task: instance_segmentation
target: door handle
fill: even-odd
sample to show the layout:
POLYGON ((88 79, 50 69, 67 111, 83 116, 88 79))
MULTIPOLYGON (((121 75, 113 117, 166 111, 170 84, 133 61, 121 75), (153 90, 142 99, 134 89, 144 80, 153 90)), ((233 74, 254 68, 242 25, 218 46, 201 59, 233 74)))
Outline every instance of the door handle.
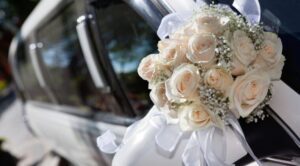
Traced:
POLYGON ((103 75, 99 69, 99 64, 96 59, 95 56, 95 51, 92 45, 92 43, 89 32, 89 27, 88 27, 90 19, 92 19, 91 15, 81 15, 77 20, 77 24, 76 28, 79 41, 83 54, 85 60, 95 86, 103 91, 109 91, 110 88, 108 87, 103 75))

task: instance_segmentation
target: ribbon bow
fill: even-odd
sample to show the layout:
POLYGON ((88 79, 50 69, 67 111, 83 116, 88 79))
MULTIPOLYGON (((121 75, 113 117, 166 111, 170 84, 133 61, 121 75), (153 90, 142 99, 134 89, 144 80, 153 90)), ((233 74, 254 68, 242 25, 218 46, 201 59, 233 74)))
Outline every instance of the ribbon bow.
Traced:
MULTIPOLYGON (((172 33, 174 32, 180 27, 186 23, 191 18, 193 14, 193 13, 194 12, 191 10, 187 11, 170 13, 163 18, 157 31, 157 35, 162 39, 166 38, 168 36, 172 33)), ((232 6, 240 12, 246 18, 249 23, 254 24, 258 24, 260 20, 261 16, 261 10, 260 5, 258 0, 234 0, 232 6)), ((198 0, 195 2, 197 7, 201 7, 207 5, 205 1, 203 0, 198 0)), ((230 7, 224 4, 219 5, 220 8, 230 8, 230 7)))

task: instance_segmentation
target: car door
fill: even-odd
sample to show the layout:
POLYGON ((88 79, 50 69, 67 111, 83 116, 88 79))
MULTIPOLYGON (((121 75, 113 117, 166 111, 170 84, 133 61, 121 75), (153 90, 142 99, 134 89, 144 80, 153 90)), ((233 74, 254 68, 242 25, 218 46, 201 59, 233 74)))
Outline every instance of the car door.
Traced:
POLYGON ((95 138, 89 135, 100 135, 101 133, 93 121, 96 116, 99 121, 98 126, 124 132, 125 128, 124 124, 120 125, 113 125, 112 122, 123 122, 110 120, 114 115, 123 114, 124 107, 121 107, 106 80, 99 62, 93 58, 94 54, 86 56, 86 47, 91 52, 93 48, 89 45, 83 45, 80 41, 79 37, 83 32, 77 30, 78 24, 77 20, 86 14, 86 1, 54 1, 53 9, 44 14, 45 4, 52 5, 50 2, 42 2, 30 17, 28 23, 21 31, 21 46, 17 49, 21 50, 17 55, 16 59, 17 65, 16 74, 22 84, 22 88, 25 99, 24 106, 28 123, 35 134, 40 138, 48 142, 53 149, 71 162, 81 165, 92 165, 105 164, 106 162, 96 150, 95 138), (45 15, 39 21, 37 20, 40 15, 45 15), (33 20, 36 25, 29 25, 33 20), (93 64, 93 68, 89 67, 93 64))
POLYGON ((144 6, 137 6, 138 3, 118 1, 102 4, 106 1, 86 1, 81 0, 75 1, 64 1, 57 0, 50 2, 42 1, 27 21, 21 31, 21 46, 17 48, 23 51, 17 52, 16 63, 17 68, 15 74, 25 99, 24 105, 27 120, 34 133, 42 139, 46 140, 55 151, 74 163, 81 165, 93 165, 109 163, 112 157, 100 154, 95 145, 95 138, 108 129, 114 130, 120 140, 125 132, 125 128, 148 111, 151 103, 147 94, 145 84, 136 74, 136 69, 138 62, 141 58, 155 49, 157 40, 155 31, 163 15, 152 2, 139 1, 144 6), (121 21, 117 26, 113 24, 121 20, 124 12, 128 20, 132 17, 132 22, 121 21), (116 26, 126 28, 122 31, 117 31, 116 26), (140 14, 147 9, 148 13, 140 14), (117 46, 110 46, 115 42, 117 46), (129 57, 131 51, 135 53, 129 57), (121 43, 129 42, 125 45, 121 43), (117 9, 121 10, 115 13, 117 9))

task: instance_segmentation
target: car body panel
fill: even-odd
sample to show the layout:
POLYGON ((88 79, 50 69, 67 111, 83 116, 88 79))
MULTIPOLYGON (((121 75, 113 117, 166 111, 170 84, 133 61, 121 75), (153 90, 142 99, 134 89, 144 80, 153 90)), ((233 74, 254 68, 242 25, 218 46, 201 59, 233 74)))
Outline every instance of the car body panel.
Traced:
POLYGON ((31 128, 33 128, 35 134, 41 139, 45 141, 58 153, 73 163, 77 165, 100 165, 98 163, 107 164, 111 161, 111 156, 101 155, 97 148, 95 143, 96 137, 108 129, 117 134, 117 142, 121 142, 122 137, 125 132, 126 128, 125 126, 115 125, 110 124, 101 122, 95 122, 88 119, 82 118, 72 115, 60 112, 55 111, 46 107, 42 107, 42 106, 34 102, 29 101, 25 103, 26 117, 25 117, 31 128))

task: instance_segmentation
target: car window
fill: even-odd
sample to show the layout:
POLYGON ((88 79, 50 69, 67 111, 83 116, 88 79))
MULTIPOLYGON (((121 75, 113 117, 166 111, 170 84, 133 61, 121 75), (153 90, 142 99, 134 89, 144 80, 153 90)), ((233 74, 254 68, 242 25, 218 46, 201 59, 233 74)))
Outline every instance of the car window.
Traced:
POLYGON ((133 108, 136 113, 141 114, 148 110, 152 105, 149 95, 147 82, 140 78, 137 73, 137 68, 141 59, 148 54, 155 52, 158 39, 156 33, 151 28, 132 8, 122 1, 114 0, 107 5, 97 10, 97 18, 102 39, 115 72, 123 89, 133 108))
MULTIPOLYGON (((25 45, 26 44, 21 43, 17 53, 17 69, 24 87, 24 94, 27 99, 32 100, 44 102, 50 102, 50 99, 46 93, 46 92, 40 85, 36 76, 31 58, 30 59, 29 48, 29 44, 25 45)), ((30 41, 25 42, 30 44, 30 41)))
POLYGON ((273 0, 271 4, 268 0, 264 0, 260 1, 262 10, 262 21, 269 26, 274 28, 272 29, 278 32, 283 44, 283 53, 286 58, 285 65, 283 69, 282 80, 286 83, 292 88, 300 94, 300 53, 299 49, 300 43, 300 11, 299 13, 300 5, 300 0, 289 0, 285 1, 277 0, 273 0))
POLYGON ((77 22, 76 21, 79 16, 83 14, 81 10, 83 7, 80 1, 76 1, 65 9, 57 16, 37 31, 37 41, 43 45, 38 52, 45 69, 44 74, 48 76, 53 91, 60 104, 71 106, 80 107, 90 106, 91 107, 103 111, 110 111, 118 109, 114 98, 108 94, 101 94, 94 84, 89 73, 79 42, 76 29, 77 22))

